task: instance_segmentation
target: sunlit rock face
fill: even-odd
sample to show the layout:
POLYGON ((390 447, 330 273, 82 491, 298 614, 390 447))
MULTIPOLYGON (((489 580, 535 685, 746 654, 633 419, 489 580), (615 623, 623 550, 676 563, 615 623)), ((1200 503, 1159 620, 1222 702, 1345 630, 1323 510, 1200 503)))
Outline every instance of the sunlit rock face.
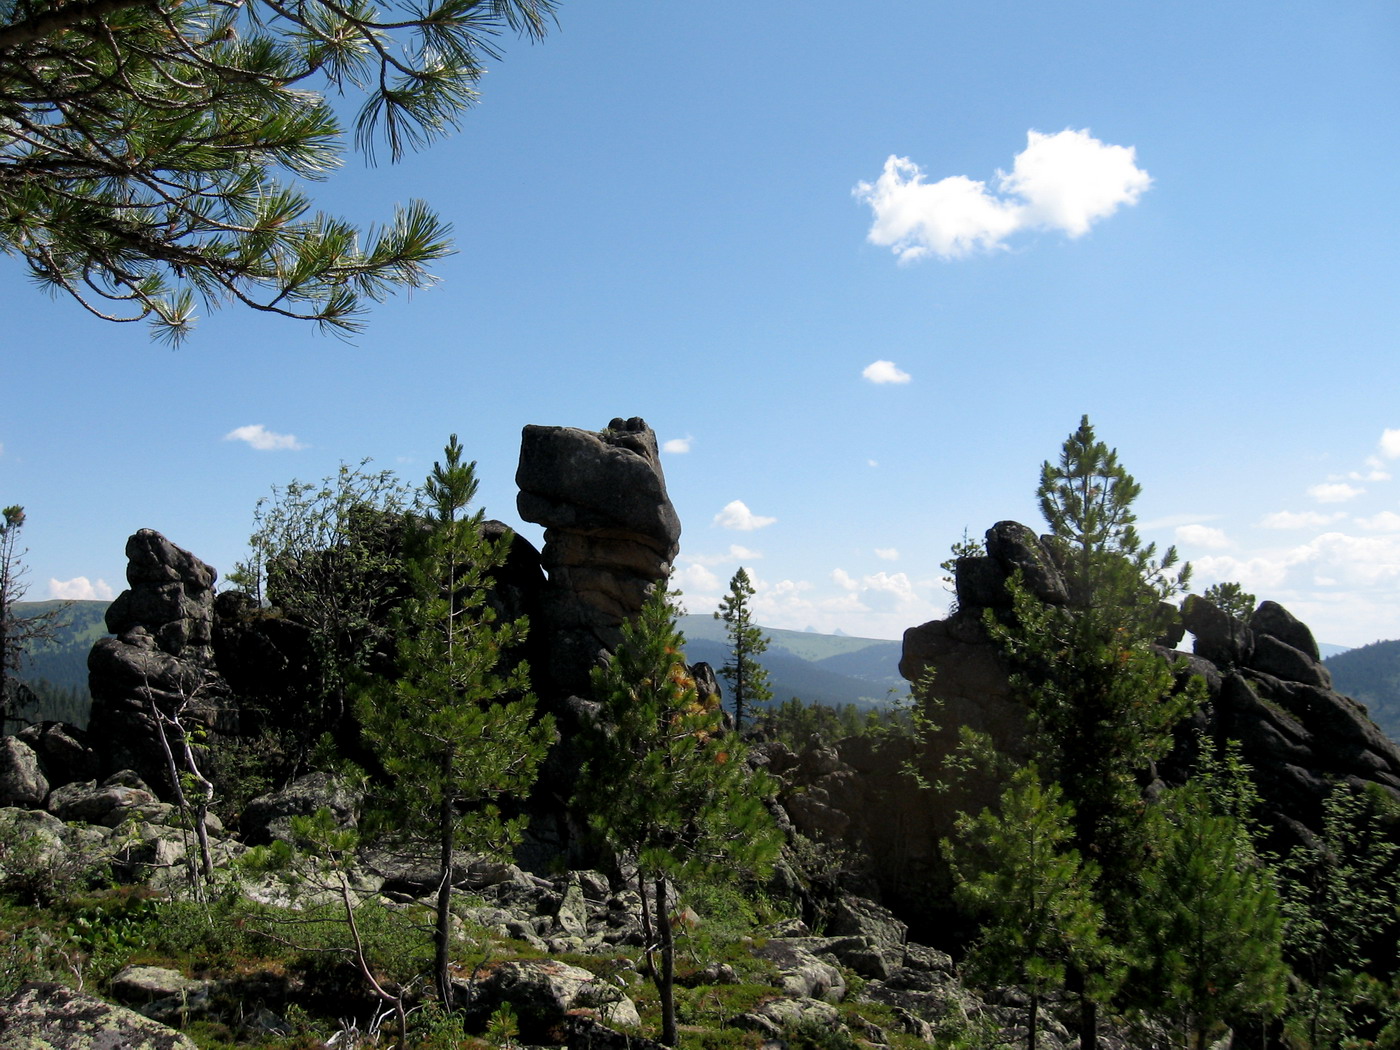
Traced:
POLYGON ((587 695, 590 669, 619 643, 621 624, 640 610, 652 587, 666 579, 679 548, 680 522, 668 496, 655 434, 641 418, 615 419, 600 433, 562 426, 525 426, 518 471, 518 510, 522 518, 546 527, 541 561, 548 578, 538 629, 548 636, 552 650, 545 671, 552 691, 587 695))

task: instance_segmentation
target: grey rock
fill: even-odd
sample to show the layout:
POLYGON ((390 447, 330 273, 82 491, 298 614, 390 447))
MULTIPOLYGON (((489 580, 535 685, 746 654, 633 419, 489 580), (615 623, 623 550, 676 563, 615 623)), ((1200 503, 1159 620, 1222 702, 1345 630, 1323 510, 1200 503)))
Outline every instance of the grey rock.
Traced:
POLYGON ((113 1005, 55 983, 33 982, 22 986, 14 993, 0 1002, 0 1045, 9 1050, 197 1050, 196 1045, 185 1035, 122 1006, 113 1005))
POLYGON ((1194 653, 1213 664, 1228 668, 1247 663, 1252 655, 1255 642, 1253 631, 1249 627, 1200 596, 1190 594, 1182 605, 1182 617, 1185 627, 1194 635, 1194 653))
POLYGON ((338 827, 355 827, 362 798, 360 792, 336 777, 322 771, 298 778, 284 789, 266 794, 250 801, 241 815, 240 825, 245 841, 250 845, 263 845, 275 839, 291 841, 291 817, 312 815, 322 808, 329 809, 338 827))
POLYGON ((1299 682, 1326 690, 1332 687, 1330 672, 1315 658, 1271 635, 1256 635, 1253 653, 1246 666, 1252 669, 1289 682, 1299 682))
POLYGON ((827 928, 830 935, 843 937, 854 936, 866 938, 876 947, 895 950, 902 957, 904 944, 907 938, 908 926, 888 909, 869 900, 851 895, 843 895, 829 909, 827 928))
POLYGON ((475 982, 455 979, 467 1008, 468 1023, 482 1024, 504 1003, 510 1003, 519 1020, 521 1038, 527 1041, 539 1040, 552 1030, 560 1029, 571 1011, 590 1010, 605 1024, 611 1026, 636 1027, 641 1024, 635 1005, 620 988, 594 976, 590 971, 549 959, 507 961, 490 966, 476 977, 475 982))
MULTIPOLYGON (((988 555, 995 560, 1008 578, 1016 569, 1021 571, 1025 584, 1036 597, 1049 604, 1065 604, 1069 599, 1068 588, 1047 547, 1029 528, 1015 521, 1001 521, 986 532, 986 544, 988 555)), ((996 605, 1009 605, 1008 597, 996 605)))
POLYGON ((813 998, 839 1003, 846 995, 846 981, 839 968, 818 958, 811 950, 812 946, 800 938, 773 938, 756 950, 755 954, 772 962, 779 968, 781 984, 785 996, 793 998, 813 998))
POLYGON ((51 788, 75 781, 96 779, 99 768, 98 758, 88 743, 86 732, 75 726, 53 721, 45 721, 28 726, 15 735, 39 755, 42 770, 51 788))
POLYGON ((42 804, 49 792, 49 784, 40 769, 39 757, 28 744, 15 737, 0 737, 0 806, 36 807, 42 804))

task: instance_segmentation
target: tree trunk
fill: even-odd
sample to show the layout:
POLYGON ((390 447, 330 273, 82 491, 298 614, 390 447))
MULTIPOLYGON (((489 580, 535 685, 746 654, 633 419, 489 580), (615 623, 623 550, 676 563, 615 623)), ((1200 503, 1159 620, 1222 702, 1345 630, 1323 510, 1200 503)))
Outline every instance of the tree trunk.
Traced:
MULTIPOLYGON (((454 813, 451 799, 445 795, 439 804, 440 876, 436 905, 435 952, 434 972, 437 988, 444 1010, 450 1013, 454 1010, 454 996, 450 972, 451 901, 454 834, 454 813)), ((450 772, 451 756, 445 756, 444 763, 450 772)))
POLYGON ((1038 991, 1032 989, 1029 999, 1027 1045, 1027 1050, 1036 1050, 1037 1044, 1037 1037, 1039 997, 1038 991))
POLYGON ((668 912, 664 877, 659 877, 655 880, 657 923, 660 940, 661 962, 660 975, 656 982, 662 1010, 662 1033, 660 1041, 664 1046, 675 1047, 677 1039, 674 994, 674 935, 668 912))

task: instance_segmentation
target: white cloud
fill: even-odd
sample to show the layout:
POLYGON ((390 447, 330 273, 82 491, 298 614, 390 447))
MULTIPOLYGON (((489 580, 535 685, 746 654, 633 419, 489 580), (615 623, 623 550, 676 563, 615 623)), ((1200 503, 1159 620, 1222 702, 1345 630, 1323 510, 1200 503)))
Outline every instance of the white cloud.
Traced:
POLYGON ((893 561, 898 559, 899 553, 896 548, 875 548, 874 553, 879 559, 893 561))
POLYGON ((868 466, 874 468, 879 466, 878 461, 874 459, 867 459, 868 466))
POLYGON ((1356 487, 1343 482, 1336 483, 1325 483, 1312 486, 1307 491, 1308 495, 1317 501, 1323 503, 1336 503, 1348 501, 1364 493, 1365 489, 1356 487))
POLYGON ((1382 455, 1389 459, 1400 458, 1400 428, 1392 429, 1387 427, 1383 432, 1379 441, 1379 448, 1382 455))
POLYGON ((1015 157, 1011 173, 997 172, 994 192, 986 183, 958 175, 927 184, 919 166, 909 159, 891 155, 875 183, 860 182, 852 191, 858 200, 871 206, 875 218, 867 236, 870 243, 891 248, 903 263, 931 253, 946 259, 964 256, 973 251, 998 249, 1016 232, 1029 229, 1061 230, 1072 238, 1085 234, 1093 223, 1114 213, 1121 205, 1134 204, 1152 183, 1148 173, 1136 165, 1135 148, 1104 144, 1084 130, 1067 129, 1051 135, 1029 130, 1026 148, 1015 157))
POLYGON ((1376 532, 1400 532, 1400 515, 1392 511, 1382 511, 1369 518, 1355 518, 1356 524, 1366 530, 1376 532))
POLYGON ((736 544, 730 546, 727 552, 719 554, 708 554, 682 555, 680 561, 707 566, 714 566, 730 562, 738 562, 761 559, 763 553, 736 544))
POLYGON ((269 430, 261 424, 238 427, 224 435, 224 440, 232 440, 243 441, 256 450, 264 451, 285 450, 299 450, 307 447, 291 434, 280 434, 269 430))
POLYGON ((727 529, 739 531, 752 531, 775 523, 777 519, 753 514, 741 500, 734 500, 725 506, 713 519, 713 523, 727 529))
POLYGON ((857 590, 860 586, 859 582, 852 577, 844 570, 840 568, 835 568, 831 574, 831 580, 844 590, 857 590))
POLYGON ((674 570, 671 577, 671 586, 691 595, 718 595, 723 586, 719 577, 701 564, 693 563, 674 570))
POLYGON ((49 597, 53 599, 90 601, 95 600, 111 601, 115 596, 111 587, 105 580, 99 578, 95 583, 82 576, 65 581, 50 578, 48 582, 49 597))
POLYGON ((866 367, 862 372, 862 377, 874 384, 908 384, 911 380, 911 375, 898 368, 893 362, 886 360, 877 360, 866 367))
POLYGON ((661 450, 666 453, 679 454, 687 453, 691 451, 693 439, 693 435, 687 435, 683 438, 676 438, 670 439, 663 443, 661 450))
POLYGON ((1223 530, 1199 524, 1189 524, 1180 526, 1175 529, 1175 536, 1178 541, 1190 545, 1212 549, 1222 549, 1231 546, 1230 542, 1223 530))
POLYGON ((1327 514, 1314 511, 1295 512, 1279 511, 1267 515, 1259 521, 1259 526, 1265 528, 1287 530, 1321 527, 1346 517, 1346 513, 1340 511, 1327 514))

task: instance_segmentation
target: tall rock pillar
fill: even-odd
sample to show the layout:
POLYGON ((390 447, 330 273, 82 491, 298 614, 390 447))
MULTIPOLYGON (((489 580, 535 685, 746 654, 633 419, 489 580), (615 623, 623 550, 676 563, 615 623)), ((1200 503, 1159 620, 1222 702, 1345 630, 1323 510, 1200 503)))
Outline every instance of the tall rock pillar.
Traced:
POLYGON ((640 610, 652 586, 666 581, 679 548, 680 523, 667 493, 655 434, 641 418, 615 419, 600 433, 573 428, 529 425, 524 428, 517 479, 519 516, 546 528, 541 562, 548 576, 541 623, 532 630, 548 635, 552 651, 545 675, 549 687, 559 695, 587 695, 590 669, 621 641, 621 624, 640 610))

